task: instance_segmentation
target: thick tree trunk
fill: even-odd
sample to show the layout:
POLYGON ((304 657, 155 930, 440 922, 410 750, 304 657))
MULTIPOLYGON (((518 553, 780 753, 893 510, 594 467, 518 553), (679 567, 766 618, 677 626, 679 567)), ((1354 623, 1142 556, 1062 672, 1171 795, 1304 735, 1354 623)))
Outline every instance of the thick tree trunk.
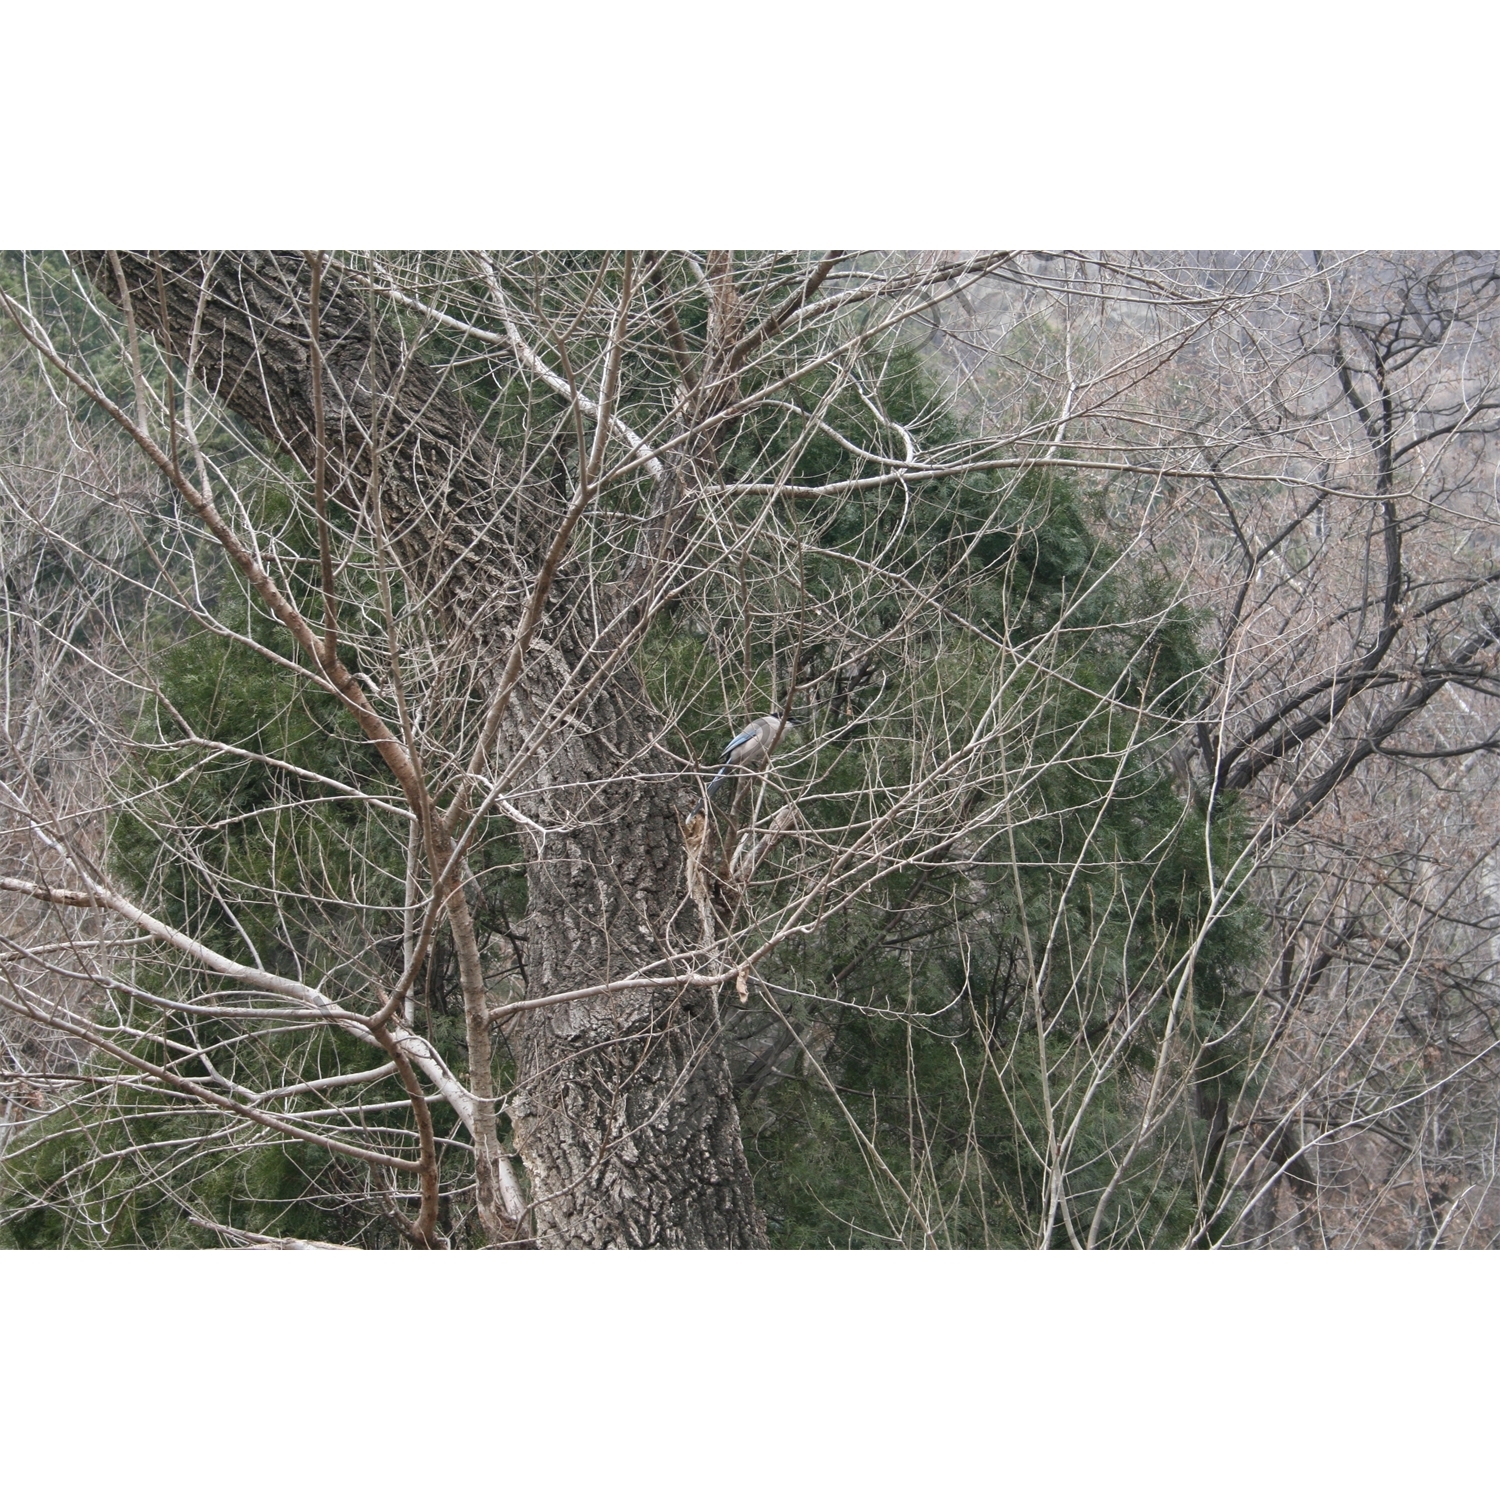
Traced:
MULTIPOLYGON (((751 1247, 764 1244, 710 991, 625 990, 511 1016, 506 1036, 517 1058, 519 1086, 511 1110, 515 1142, 530 1181, 536 1236, 542 1245, 751 1247)), ((378 433, 375 479, 386 531, 414 582, 428 593, 451 642, 479 662, 478 681, 492 692, 510 652, 520 614, 562 517, 563 503, 551 488, 531 483, 485 440, 463 402, 373 325, 361 288, 330 273, 322 284, 319 331, 329 493, 352 510, 367 502, 378 433)), ((692 943, 676 925, 685 906, 684 860, 670 763, 658 747, 659 723, 624 652, 591 693, 531 750, 525 777, 530 817, 566 835, 527 839, 529 998, 617 981, 692 943)), ((313 471, 316 455, 309 268, 300 254, 123 253, 89 258, 94 279, 115 302, 129 302, 133 315, 242 421, 313 471)), ((572 624, 589 592, 563 567, 499 729, 496 762, 505 767, 521 752, 571 670, 594 676, 617 640, 601 642, 572 624)))

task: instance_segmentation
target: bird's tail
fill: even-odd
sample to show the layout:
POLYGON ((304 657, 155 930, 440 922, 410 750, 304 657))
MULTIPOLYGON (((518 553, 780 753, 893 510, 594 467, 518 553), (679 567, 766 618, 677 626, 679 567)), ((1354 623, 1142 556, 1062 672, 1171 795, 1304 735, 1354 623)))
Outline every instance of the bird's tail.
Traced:
POLYGON ((729 765, 727 761, 709 784, 702 797, 689 814, 689 818, 695 817, 706 809, 708 802, 717 786, 728 775, 729 765))

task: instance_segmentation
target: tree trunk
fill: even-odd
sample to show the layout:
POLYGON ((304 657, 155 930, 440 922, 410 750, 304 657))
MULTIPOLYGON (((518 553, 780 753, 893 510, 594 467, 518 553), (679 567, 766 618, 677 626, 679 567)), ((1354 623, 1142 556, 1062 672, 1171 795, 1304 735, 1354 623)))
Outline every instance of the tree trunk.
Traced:
MULTIPOLYGON (((536 1240, 550 1246, 752 1247, 764 1244, 710 991, 635 988, 515 1014, 505 1024, 519 1072, 511 1113, 515 1143, 529 1178, 536 1240)), ((523 830, 528 880, 528 999, 614 982, 687 948, 684 860, 671 764, 659 747, 660 717, 646 700, 627 649, 529 751, 524 748, 571 672, 593 678, 624 639, 624 623, 596 638, 588 582, 563 565, 498 728, 495 764, 504 768, 524 753, 528 816, 562 836, 523 830)), ((530 480, 480 432, 465 403, 372 321, 363 289, 330 270, 321 283, 319 331, 328 495, 353 511, 378 496, 386 532, 415 585, 425 591, 453 648, 477 662, 476 682, 493 697, 536 576, 568 507, 553 488, 530 480)), ((310 312, 311 269, 300 254, 123 253, 89 258, 95 281, 254 431, 314 470, 317 448, 310 312)), ((482 1072, 487 1048, 471 1003, 470 1067, 482 1072)), ((489 1093, 489 1078, 474 1076, 474 1092, 489 1093)))

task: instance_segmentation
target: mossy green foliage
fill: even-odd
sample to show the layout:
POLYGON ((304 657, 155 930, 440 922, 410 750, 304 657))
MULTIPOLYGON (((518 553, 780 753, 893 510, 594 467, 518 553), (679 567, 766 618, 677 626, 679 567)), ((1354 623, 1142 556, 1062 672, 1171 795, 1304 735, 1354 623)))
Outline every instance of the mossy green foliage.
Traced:
MULTIPOLYGON (((136 727, 138 750, 124 771, 122 804, 110 828, 111 871, 121 887, 169 923, 235 960, 290 977, 312 977, 326 994, 358 1011, 371 1009, 373 985, 400 964, 407 824, 337 785, 403 806, 398 787, 348 711, 321 688, 266 653, 292 654, 286 631, 257 607, 243 584, 205 546, 195 558, 198 584, 229 634, 198 627, 185 634, 143 616, 162 699, 146 699, 136 727), (248 751, 249 756, 179 744, 185 724, 200 740, 248 751)), ((296 1139, 266 1143, 263 1130, 203 1111, 163 1087, 102 1088, 36 1125, 12 1157, 0 1211, 0 1242, 21 1245, 177 1245, 221 1242, 193 1217, 253 1232, 379 1246, 398 1238, 367 1166, 296 1139)), ((288 1023, 265 1025, 249 1044, 239 1023, 158 1010, 117 994, 120 1019, 151 1034, 132 1049, 150 1064, 176 1062, 180 1071, 218 1089, 208 1065, 224 1065, 241 1087, 260 1093, 308 1079, 365 1072, 385 1061, 377 1049, 337 1029, 288 1023), (190 1049, 205 1049, 201 1066, 180 1061, 190 1049)), ((415 1154, 409 1107, 397 1079, 322 1090, 310 1104, 361 1121, 365 1142, 410 1160, 415 1154)), ((493 819, 483 832, 476 924, 486 940, 525 909, 518 845, 508 825, 493 819)), ((452 952, 439 939, 416 993, 422 1025, 451 1065, 464 1071, 463 1025, 452 952)), ((291 584, 315 611, 312 536, 282 486, 258 489, 259 516, 303 562, 290 568, 291 584)), ((431 1105, 446 1190, 464 1191, 471 1176, 469 1151, 449 1106, 431 1105)), ((127 975, 131 984, 170 999, 202 1000, 201 986, 185 985, 171 964, 141 959, 127 975)), ((346 665, 360 669, 356 648, 345 646, 346 665)), ((356 639, 356 599, 344 624, 356 639)))
MULTIPOLYGON (((782 521, 804 546, 803 600, 768 586, 752 633, 755 678, 743 703, 726 702, 724 681, 743 683, 738 636, 719 662, 686 608, 661 624, 645 650, 647 678, 690 732, 686 756, 783 690, 797 610, 814 610, 856 593, 860 562, 878 562, 890 587, 866 590, 862 635, 880 637, 919 593, 945 608, 901 636, 898 685, 827 697, 804 708, 820 750, 801 777, 799 813, 835 845, 891 809, 879 788, 905 785, 918 758, 954 748, 985 714, 1013 724, 1025 787, 1001 829, 946 871, 940 861, 891 874, 870 899, 833 916, 816 936, 788 945, 761 969, 802 1033, 831 1033, 819 1057, 746 1104, 746 1140, 775 1242, 783 1245, 1032 1244, 1047 1217, 1047 1118, 1081 1121, 1067 1152, 1067 1212, 1085 1233, 1136 1120, 1138 1084, 1156 1059, 1175 996, 1178 1047, 1211 1091, 1233 1091, 1240 1069, 1234 967, 1254 943, 1254 921, 1239 903, 1223 903, 1206 931, 1210 890, 1230 870, 1241 837, 1234 806, 1220 802, 1211 821, 1172 781, 1165 755, 1203 672, 1195 620, 1171 602, 1170 581, 1130 572, 1095 539, 1087 499, 1055 472, 1002 470, 857 493, 784 499, 782 521), (1151 1011, 1101 1080, 1086 1063, 1120 1006, 1152 995, 1151 1011), (1040 996, 1026 992, 1050 939, 1040 996)), ((1145 1148, 1111 1192, 1099 1224, 1104 1244, 1185 1244, 1207 1185, 1201 1167, 1207 1127, 1190 1110, 1145 1148)), ((884 423, 856 395, 825 404, 826 385, 812 377, 796 394, 854 447, 889 448, 889 422, 917 434, 924 452, 962 443, 915 354, 885 350, 865 389, 876 391, 884 423)), ((794 417, 745 425, 728 460, 730 471, 780 471, 792 487, 814 488, 874 470, 794 417)), ((743 580, 723 579, 719 618, 733 620, 743 580)), ((973 768, 987 795, 1004 779, 994 761, 973 768)), ((818 677, 831 664, 804 647, 802 678, 818 677)), ((1069 1243, 1064 1211, 1055 1212, 1052 1240, 1069 1243)), ((778 906, 774 872, 762 882, 767 907, 778 906)))
POLYGON ((11 1163, 0 1230, 0 1248, 214 1248, 225 1243, 214 1223, 255 1234, 387 1248, 401 1243, 390 1221, 376 1212, 355 1206, 369 1190, 359 1163, 345 1163, 317 1145, 296 1141, 250 1145, 222 1128, 222 1121, 141 1088, 122 1088, 90 1105, 68 1105, 31 1130, 27 1149, 11 1163))
MULTIPOLYGON (((924 600, 897 653, 873 652, 866 677, 833 685, 797 711, 811 718, 798 809, 831 848, 889 809, 888 793, 986 717, 1011 726, 970 770, 988 798, 1019 769, 1025 788, 960 864, 936 857, 899 868, 812 934, 785 945, 761 971, 812 1054, 791 1053, 780 1080, 743 1101, 746 1143, 776 1245, 1031 1245, 1050 1216, 1057 1245, 1087 1224, 1130 1136, 1170 1012, 1185 1052, 1236 1032, 1235 965, 1255 940, 1252 916, 1233 904, 1203 933, 1209 887, 1232 863, 1240 838, 1234 807, 1185 805, 1162 756, 1202 672, 1192 617, 1171 603, 1170 582, 1127 571, 1096 539, 1087 497, 1055 472, 1006 468, 828 496, 778 497, 775 521, 801 548, 795 594, 769 552, 710 578, 655 620, 638 656, 644 685, 676 726, 683 764, 713 755, 728 726, 769 708, 786 689, 798 611, 861 609, 848 624, 876 642, 924 600), (1101 1080, 1086 1057, 1123 1003, 1151 1010, 1101 1080), (1046 1166, 1048 1115, 1080 1119, 1068 1149, 1066 1211, 1053 1209, 1046 1166)), ((166 789, 118 818, 112 843, 121 875, 188 931, 289 973, 299 962, 356 991, 366 982, 355 956, 398 952, 403 846, 395 822, 328 795, 296 808, 285 773, 257 762, 143 752, 140 783, 166 789)), ((56 1200, 8 1221, 14 1243, 199 1243, 185 1210, 258 1232, 384 1244, 393 1232, 377 1210, 347 1206, 362 1167, 295 1144, 243 1148, 203 1115, 143 1094, 104 1112, 48 1120, 21 1163, 9 1203, 56 1200), (149 1143, 144 1157, 113 1156, 126 1139, 149 1143)), ((932 453, 968 440, 915 352, 881 345, 830 401, 831 368, 810 371, 739 428, 723 455, 725 479, 774 473, 807 490, 877 472, 855 449, 891 451, 893 422, 932 453), (808 421, 815 411, 846 443, 808 421)), ((379 763, 342 710, 246 644, 205 635, 158 645, 165 694, 201 734, 389 796, 379 763)), ((1140 1153, 1100 1217, 1105 1244, 1186 1244, 1203 1199, 1203 1122, 1190 1114, 1140 1153)), ((468 397, 495 437, 532 460, 549 445, 560 495, 573 466, 560 399, 485 365, 469 368, 468 397)), ((482 842, 489 933, 525 907, 516 844, 498 819, 482 842)), ((440 953, 423 1018, 449 1060, 461 1062, 456 1009, 445 996, 440 953)), ((268 1088, 307 1065, 305 1033, 266 1042, 261 1072, 268 1088)), ((630 364, 621 409, 644 429, 653 389, 670 373, 630 364)), ((223 614, 264 644, 286 643, 223 576, 223 614)), ((1229 1040, 1196 1064, 1210 1094, 1236 1085, 1241 1044, 1229 1040)), ((319 1031, 321 1075, 370 1066, 369 1049, 319 1031)), ((787 845, 758 877, 769 910, 800 875, 787 845)), ((801 680, 828 673, 845 644, 825 633, 802 648, 801 680)), ((261 501, 290 535, 304 525, 273 489, 261 501)), ((400 1097, 389 1081, 358 1096, 376 1104, 400 1097)), ((311 605, 316 577, 293 570, 311 605)), ((453 1137, 454 1121, 437 1109, 439 1137, 453 1137)), ((462 1179, 462 1151, 448 1147, 447 1164, 462 1179)))

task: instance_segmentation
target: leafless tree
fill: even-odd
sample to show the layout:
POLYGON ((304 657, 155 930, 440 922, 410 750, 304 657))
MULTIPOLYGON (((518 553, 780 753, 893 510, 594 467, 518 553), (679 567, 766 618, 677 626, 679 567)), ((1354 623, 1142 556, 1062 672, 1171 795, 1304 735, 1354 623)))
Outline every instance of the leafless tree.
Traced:
MULTIPOLYGON (((1213 669, 1177 754, 1185 784, 1210 808, 1228 796, 1255 821, 1256 898, 1267 919, 1262 969, 1243 976, 1260 1012, 1256 1087, 1230 1098, 1210 1087, 1199 1100, 1231 1151, 1218 1234, 1227 1242, 1434 1243, 1440 1234, 1493 1236, 1494 788, 1496 629, 1497 260, 1493 254, 1057 257, 1048 287, 999 296, 980 324, 1044 307, 1051 340, 1026 377, 1045 367, 1076 463, 1118 473, 1101 490, 1119 526, 1182 573, 1187 596, 1209 619, 1213 669)), ((965 352, 981 400, 1013 400, 1015 378, 965 352)))
POLYGON ((1193 1243, 1421 1241, 1486 1234, 1494 844, 1487 792, 1496 663, 1494 257, 817 254, 405 255, 126 253, 20 259, 6 295, 11 366, 30 392, 5 480, 7 660, 4 1003, 8 1038, 52 1040, 11 1062, 27 1148, 105 1119, 170 1118, 172 1129, 84 1153, 51 1190, 87 1216, 117 1155, 119 1214, 146 1181, 233 1243, 191 1190, 193 1164, 280 1139, 340 1164, 335 1198, 415 1244, 759 1246, 767 1239, 741 1131, 793 1071, 858 1144, 890 1243, 982 1242, 1010 1189, 978 1122, 998 1097, 1039 1191, 1026 1242, 1150 1243, 1163 1232, 1162 1183, 1188 1182, 1193 1243), (929 1119, 914 1080, 896 1137, 840 1083, 830 1048, 854 1013, 980 1048, 967 1123, 929 1119), (167 662, 257 662, 255 679, 321 712, 316 740, 217 735, 201 718, 234 684, 174 690, 167 662), (1049 473, 1090 496, 1101 537, 1044 595, 1017 560, 1047 519, 1049 473), (764 712, 802 716, 770 761, 698 808, 726 733, 764 712), (1265 914, 1222 1025, 1206 1019, 1199 957, 1247 909, 1265 914), (1127 854, 1118 829, 1152 774, 1177 811, 1127 854), (963 960, 949 999, 924 1010, 915 976, 935 935, 963 960), (914 342, 942 382, 927 411, 896 411, 892 392, 914 342), (1190 912, 1169 931, 1158 911, 1185 837, 1201 848, 1190 912), (1161 641, 1187 609, 1200 621, 1201 665, 1165 670, 1161 641), (861 980, 870 953, 902 956, 911 992, 861 980), (233 766, 261 790, 243 806, 208 803, 233 766), (275 857, 235 865, 222 851, 247 824, 275 857), (960 1149, 923 1145, 940 1123, 960 1149), (1064 816, 1078 838, 1041 842, 1064 816), (933 514, 976 506, 960 529, 933 514))

